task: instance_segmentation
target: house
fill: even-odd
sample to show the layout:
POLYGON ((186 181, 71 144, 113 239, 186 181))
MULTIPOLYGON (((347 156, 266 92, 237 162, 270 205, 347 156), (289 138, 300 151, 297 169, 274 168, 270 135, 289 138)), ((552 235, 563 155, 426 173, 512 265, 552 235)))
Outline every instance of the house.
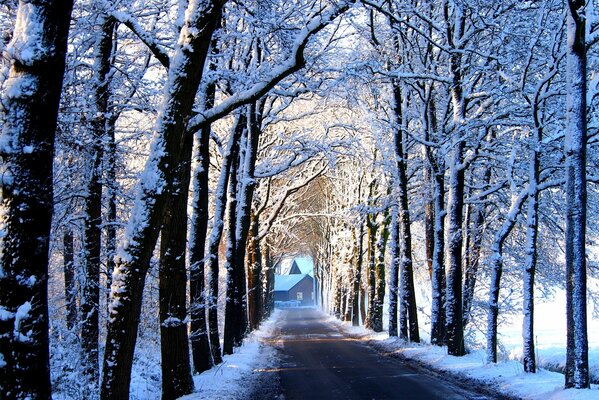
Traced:
POLYGON ((280 263, 277 269, 275 276, 274 298, 276 306, 311 306, 315 304, 314 290, 315 284, 313 274, 311 259, 298 258, 300 259, 287 259, 280 263))
POLYGON ((314 279, 308 274, 293 274, 291 275, 275 275, 274 301, 276 305, 285 306, 295 305, 302 306, 310 306, 314 305, 314 279), (288 302, 288 304, 282 304, 277 302, 288 302))

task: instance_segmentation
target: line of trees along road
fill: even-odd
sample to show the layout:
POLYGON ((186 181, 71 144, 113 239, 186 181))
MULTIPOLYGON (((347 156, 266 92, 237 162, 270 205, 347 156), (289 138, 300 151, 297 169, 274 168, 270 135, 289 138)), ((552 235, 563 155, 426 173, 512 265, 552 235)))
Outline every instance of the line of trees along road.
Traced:
POLYGON ((587 306, 599 269, 587 247, 599 230, 590 215, 596 212, 597 54, 599 19, 592 1, 369 0, 332 2, 191 0, 187 2, 127 0, 116 4, 100 1, 9 0, 0 4, 0 21, 6 29, 2 46, 0 287, 0 398, 50 398, 53 391, 71 397, 128 399, 138 350, 159 336, 162 398, 173 399, 194 391, 193 376, 221 363, 273 310, 274 269, 284 256, 299 254, 313 258, 317 304, 340 318, 417 343, 426 330, 433 345, 446 345, 449 355, 464 356, 476 330, 484 330, 488 362, 497 362, 501 321, 521 309, 524 371, 535 373, 534 299, 558 289, 566 290, 567 356, 564 387, 589 388, 587 306), (390 309, 384 322, 384 301, 390 309))

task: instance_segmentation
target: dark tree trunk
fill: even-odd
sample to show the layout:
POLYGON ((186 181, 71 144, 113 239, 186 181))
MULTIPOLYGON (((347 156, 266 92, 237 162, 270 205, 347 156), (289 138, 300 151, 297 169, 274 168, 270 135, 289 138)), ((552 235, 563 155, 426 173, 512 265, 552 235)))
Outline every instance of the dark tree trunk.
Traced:
POLYGON ((260 247, 259 232, 259 217, 252 211, 251 215, 250 238, 248 245, 248 308, 249 330, 256 330, 263 318, 263 309, 262 300, 263 296, 262 273, 262 256, 260 247))
POLYGON ((263 101, 247 105, 247 128, 245 145, 243 155, 240 159, 239 172, 240 179, 239 186, 236 192, 237 206, 233 237, 235 242, 231 261, 231 268, 234 272, 235 288, 234 292, 235 298, 234 303, 232 333, 234 346, 239 346, 246 334, 248 329, 247 308, 247 292, 245 266, 247 246, 251 215, 251 206, 256 182, 254 173, 262 122, 262 109, 263 101))
POLYGON ((434 243, 433 266, 433 274, 431 278, 432 299, 431 310, 431 343, 440 346, 446 344, 445 307, 444 309, 445 298, 446 279, 444 265, 444 219, 445 215, 444 204, 444 167, 440 165, 435 169, 434 200, 435 215, 434 228, 434 243))
MULTIPOLYGON (((233 347, 239 345, 236 341, 235 328, 239 323, 238 319, 243 317, 237 313, 238 309, 236 304, 238 298, 237 293, 240 289, 236 277, 236 273, 234 261, 235 251, 235 246, 237 245, 235 232, 237 216, 237 191, 239 167, 239 145, 237 145, 233 154, 231 154, 231 165, 229 179, 227 214, 226 246, 226 259, 225 266, 227 274, 226 277, 226 290, 223 350, 223 355, 233 354, 233 347)), ((237 130, 238 128, 247 132, 245 118, 239 117, 237 130)))
POLYGON ((186 288, 187 284, 186 262, 187 208, 193 141, 193 135, 186 135, 182 157, 173 185, 173 192, 170 197, 161 232, 159 274, 159 310, 161 342, 162 400, 176 399, 192 392, 194 387, 191 373, 189 345, 187 330, 186 288))
POLYGON ((237 121, 227 147, 227 152, 223 160, 221 167, 220 175, 215 195, 215 209, 214 220, 208 246, 208 257, 207 259, 210 276, 209 277, 208 316, 209 334, 212 357, 215 365, 221 364, 222 360, 218 323, 218 312, 217 303, 219 288, 218 289, 219 273, 219 245, 222 237, 226 207, 226 198, 228 185, 232 185, 229 181, 232 165, 236 160, 238 153, 239 142, 246 124, 238 120, 244 118, 240 116, 237 121))
POLYGON ((367 214, 367 235, 368 241, 367 245, 368 267, 368 278, 367 282, 368 288, 367 292, 368 294, 368 311, 364 327, 372 329, 373 327, 373 319, 375 315, 376 299, 376 283, 377 285, 376 276, 376 241, 377 227, 375 217, 371 214, 367 214))
POLYGON ((376 288, 373 311, 372 324, 372 328, 375 332, 379 332, 383 331, 383 309, 386 286, 385 277, 385 255, 389 232, 389 214, 386 210, 381 231, 377 245, 376 278, 376 288))
POLYGON ((353 260, 355 264, 354 269, 352 297, 352 316, 351 318, 353 326, 360 326, 360 304, 359 304, 361 284, 361 277, 363 258, 363 248, 364 224, 361 220, 357 237, 354 233, 354 253, 353 260))
MULTIPOLYGON (((205 261, 204 261, 209 215, 209 179, 210 157, 209 146, 211 127, 209 123, 200 130, 197 137, 195 150, 197 166, 194 172, 194 195, 192 204, 193 210, 191 226, 192 232, 190 239, 190 326, 191 331, 190 335, 193 359, 194 371, 200 373, 209 369, 213 365, 208 334, 206 315, 205 261)), ((205 108, 212 107, 214 102, 215 84, 210 82, 206 91, 206 101, 205 108)))
POLYGON ((112 282, 112 273, 115 267, 114 259, 116 255, 117 241, 117 229, 116 225, 117 219, 117 189, 118 185, 116 179, 116 153, 115 130, 115 125, 116 119, 113 117, 107 121, 107 126, 104 164, 106 197, 108 205, 106 220, 105 236, 106 278, 106 304, 109 305, 110 295, 110 289, 112 282))
POLYGON ((399 225, 397 212, 395 209, 393 212, 391 224, 391 259, 389 283, 389 336, 398 336, 398 292, 399 270, 400 259, 399 240, 399 225))
POLYGON ((270 246, 265 245, 264 253, 265 267, 266 265, 264 276, 264 298, 263 302, 264 306, 264 316, 265 318, 269 317, 272 313, 274 309, 274 268, 270 251, 270 246))
POLYGON ((128 399, 132 364, 138 329, 145 278, 159 233, 176 169, 179 165, 181 147, 186 133, 186 122, 191 112, 197 90, 202 77, 202 72, 212 34, 219 19, 223 3, 214 1, 205 3, 194 0, 189 3, 183 28, 169 70, 169 79, 164 95, 164 107, 158 115, 156 133, 144 174, 139 186, 138 199, 132 213, 135 217, 129 222, 126 246, 121 250, 122 256, 117 258, 111 294, 111 302, 103 369, 101 397, 105 399, 120 400, 128 399), (200 33, 192 36, 190 31, 200 33))
POLYGON ((0 350, 2 365, 0 376, 0 398, 23 398, 51 399, 48 338, 48 300, 47 293, 49 244, 53 206, 53 156, 57 116, 64 73, 68 31, 73 2, 69 1, 35 1, 19 2, 15 33, 4 54, 11 66, 1 100, 4 114, 2 132, 4 145, 0 151, 2 166, 2 180, 1 199, 3 234, 0 240, 0 306, 4 313, 0 321, 0 350), (21 52, 23 48, 36 50, 21 52))
POLYGON ((102 221, 102 166, 107 130, 110 91, 109 86, 109 80, 115 23, 115 19, 102 15, 100 20, 98 36, 96 43, 93 76, 94 105, 91 118, 92 149, 92 159, 90 167, 90 179, 84 204, 84 239, 83 243, 84 259, 84 275, 80 306, 81 340, 85 363, 85 373, 96 383, 98 379, 99 323, 100 288, 101 229, 102 221))
POLYGON ((399 306, 400 316, 400 337, 407 339, 409 334, 409 341, 420 342, 419 331, 413 274, 412 255, 411 234, 408 193, 407 158, 405 150, 403 130, 402 97, 399 82, 395 81, 393 85, 395 124, 395 131, 394 135, 399 195, 399 208, 398 212, 399 232, 399 243, 401 263, 400 268, 400 302, 399 306))
POLYGON ((67 329, 71 330, 77 325, 77 290, 75 281, 74 248, 74 240, 72 232, 73 231, 66 229, 63 235, 63 263, 65 292, 66 316, 67 329))
POLYGON ((529 185, 527 219, 526 260, 523 273, 523 328, 522 332, 523 338, 523 354, 522 361, 525 372, 536 373, 535 345, 534 344, 534 286, 537 261, 538 217, 538 203, 539 197, 537 187, 539 179, 540 163, 539 155, 540 141, 542 138, 541 128, 537 129, 538 135, 532 144, 531 159, 529 169, 529 185))
POLYGON ((565 377, 565 388, 586 388, 590 387, 588 359, 587 307, 586 246, 586 216, 587 212, 586 167, 587 121, 587 67, 585 35, 586 25, 585 0, 568 0, 567 30, 567 96, 565 153, 566 157, 566 274, 567 334, 567 351, 565 377))

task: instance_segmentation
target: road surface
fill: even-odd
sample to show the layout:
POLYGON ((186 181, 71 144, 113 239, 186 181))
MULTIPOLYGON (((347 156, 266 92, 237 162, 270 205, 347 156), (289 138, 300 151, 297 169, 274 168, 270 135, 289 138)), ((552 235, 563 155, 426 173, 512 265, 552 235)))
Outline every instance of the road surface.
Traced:
POLYGON ((395 357, 385 356, 367 346, 362 341, 345 337, 333 326, 326 323, 324 314, 314 309, 299 308, 285 310, 281 320, 283 323, 278 341, 281 361, 280 366, 271 372, 276 372, 279 389, 283 395, 275 398, 288 400, 339 399, 384 399, 415 400, 491 399, 491 397, 464 390, 450 379, 445 379, 435 374, 430 374, 421 367, 413 367, 395 357))

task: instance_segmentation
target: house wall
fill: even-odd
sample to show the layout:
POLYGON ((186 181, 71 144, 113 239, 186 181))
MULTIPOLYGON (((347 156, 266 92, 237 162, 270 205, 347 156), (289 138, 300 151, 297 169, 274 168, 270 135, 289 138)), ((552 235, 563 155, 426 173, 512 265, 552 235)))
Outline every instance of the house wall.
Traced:
POLYGON ((307 306, 314 305, 313 290, 313 280, 310 276, 306 276, 288 292, 288 300, 298 300, 298 292, 302 292, 301 306, 307 306))
POLYGON ((289 292, 287 291, 275 291, 274 294, 274 301, 288 301, 289 299, 289 292))

